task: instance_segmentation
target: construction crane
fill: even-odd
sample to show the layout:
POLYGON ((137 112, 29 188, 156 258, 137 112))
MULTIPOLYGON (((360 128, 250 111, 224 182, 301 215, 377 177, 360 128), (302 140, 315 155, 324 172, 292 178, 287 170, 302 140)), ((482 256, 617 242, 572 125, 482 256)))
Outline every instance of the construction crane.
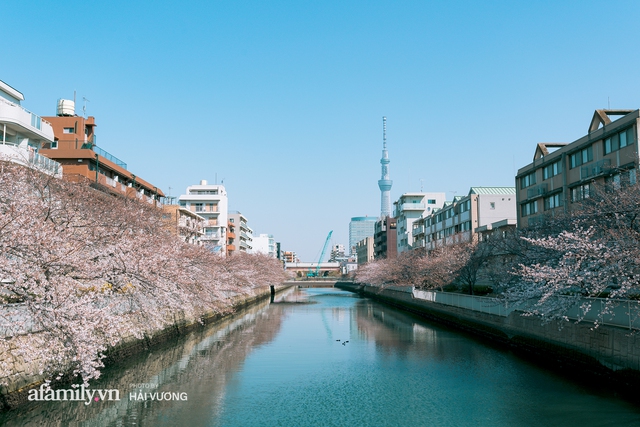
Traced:
POLYGON ((320 263, 321 263, 325 253, 330 241, 331 236, 333 231, 331 230, 328 235, 325 242, 316 267, 314 272, 312 265, 309 269, 309 272, 307 273, 307 277, 317 277, 319 273, 320 267, 320 263))

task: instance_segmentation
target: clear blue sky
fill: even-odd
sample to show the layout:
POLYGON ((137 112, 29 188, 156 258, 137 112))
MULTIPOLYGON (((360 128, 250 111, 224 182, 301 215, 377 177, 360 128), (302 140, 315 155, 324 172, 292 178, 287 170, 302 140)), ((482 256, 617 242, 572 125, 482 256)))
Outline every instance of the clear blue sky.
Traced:
POLYGON ((128 163, 130 171, 176 196, 201 179, 225 181, 231 209, 243 212, 256 233, 269 233, 308 262, 317 257, 329 230, 334 230, 332 242, 347 244, 350 217, 380 214, 379 180, 383 115, 387 117, 387 137, 391 161, 392 201, 405 192, 423 190, 446 192, 448 197, 466 194, 471 186, 513 186, 515 170, 531 161, 537 142, 570 142, 584 135, 595 108, 636 108, 640 107, 638 28, 640 1, 561 1, 535 2, 495 1, 321 1, 183 1, 62 1, 5 0, 2 4, 4 60, 0 79, 25 94, 24 106, 39 115, 55 115, 56 99, 77 97, 77 113, 82 115, 82 97, 88 98, 86 113, 96 117, 98 145, 128 163))

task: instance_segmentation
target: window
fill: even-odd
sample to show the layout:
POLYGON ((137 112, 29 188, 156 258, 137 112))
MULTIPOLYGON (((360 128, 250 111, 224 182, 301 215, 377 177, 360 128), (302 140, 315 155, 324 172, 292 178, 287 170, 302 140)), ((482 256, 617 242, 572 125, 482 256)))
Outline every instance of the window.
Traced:
POLYGON ((571 191, 571 202, 576 202, 585 199, 589 198, 591 193, 591 184, 585 184, 573 188, 569 191, 571 191))
POLYGON ((624 131, 620 133, 620 148, 622 148, 629 145, 632 145, 634 138, 633 132, 633 128, 629 128, 624 131))
POLYGON ((632 144, 633 140, 633 128, 629 128, 625 130, 609 137, 604 140, 604 154, 608 154, 615 151, 632 144))
POLYGON ((460 204, 460 213, 462 213, 470 210, 471 202, 470 200, 466 200, 460 204))
POLYGON ((621 175, 618 173, 615 174, 609 177, 605 178, 605 182, 610 189, 612 189, 619 190, 621 186, 621 175))
POLYGON ((580 166, 593 160, 593 151, 591 145, 590 147, 585 148, 570 155, 570 167, 573 168, 580 166))
POLYGON ((544 209, 547 210, 553 209, 563 205, 562 197, 562 193, 557 193, 553 195, 545 198, 544 199, 544 209))
POLYGON ((54 140, 51 144, 51 149, 57 149, 58 147, 58 140, 54 140))
POLYGON ((520 178, 521 188, 522 189, 526 188, 535 184, 536 184, 536 178, 535 171, 534 171, 520 178))
POLYGON ((67 127, 63 128, 63 133, 66 134, 71 134, 75 133, 74 128, 72 127, 67 127))
POLYGON ((543 179, 545 180, 552 177, 557 175, 562 172, 562 165, 561 161, 557 161, 543 168, 543 179))
POLYGON ((490 209, 493 209, 491 210, 495 209, 495 202, 490 202, 490 209))
POLYGON ((200 212, 203 211, 203 203, 195 203, 195 206, 196 212, 200 212))
POLYGON ((436 204, 436 200, 434 199, 428 199, 427 204, 436 204))
POLYGON ((529 202, 522 205, 521 206, 521 216, 524 217, 537 213, 537 201, 533 201, 529 202))

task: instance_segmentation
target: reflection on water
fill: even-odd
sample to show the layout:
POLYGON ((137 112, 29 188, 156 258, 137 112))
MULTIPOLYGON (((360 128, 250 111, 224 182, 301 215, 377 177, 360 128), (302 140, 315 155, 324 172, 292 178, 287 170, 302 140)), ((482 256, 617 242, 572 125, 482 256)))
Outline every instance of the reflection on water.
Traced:
POLYGON ((412 425, 457 426, 640 425, 640 411, 627 403, 579 386, 521 361, 510 354, 487 346, 451 331, 442 329, 399 311, 336 289, 291 290, 286 297, 254 307, 219 325, 205 329, 108 371, 103 379, 90 387, 121 390, 120 402, 99 402, 86 405, 79 402, 46 402, 0 416, 0 424, 12 426, 32 425, 149 426, 313 426, 317 425, 356 426, 412 425), (133 384, 157 384, 159 388, 142 392, 184 392, 189 398, 185 401, 142 401, 129 399, 133 384))

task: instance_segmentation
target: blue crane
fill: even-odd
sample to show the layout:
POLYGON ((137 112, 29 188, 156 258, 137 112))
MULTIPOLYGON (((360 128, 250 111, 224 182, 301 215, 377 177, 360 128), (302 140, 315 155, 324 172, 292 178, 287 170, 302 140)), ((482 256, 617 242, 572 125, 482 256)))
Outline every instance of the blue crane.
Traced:
POLYGON ((320 267, 320 263, 321 263, 329 243, 333 231, 331 230, 328 235, 325 242, 319 259, 316 267, 314 272, 313 267, 309 267, 309 272, 307 273, 307 277, 317 277, 319 273, 320 267))

